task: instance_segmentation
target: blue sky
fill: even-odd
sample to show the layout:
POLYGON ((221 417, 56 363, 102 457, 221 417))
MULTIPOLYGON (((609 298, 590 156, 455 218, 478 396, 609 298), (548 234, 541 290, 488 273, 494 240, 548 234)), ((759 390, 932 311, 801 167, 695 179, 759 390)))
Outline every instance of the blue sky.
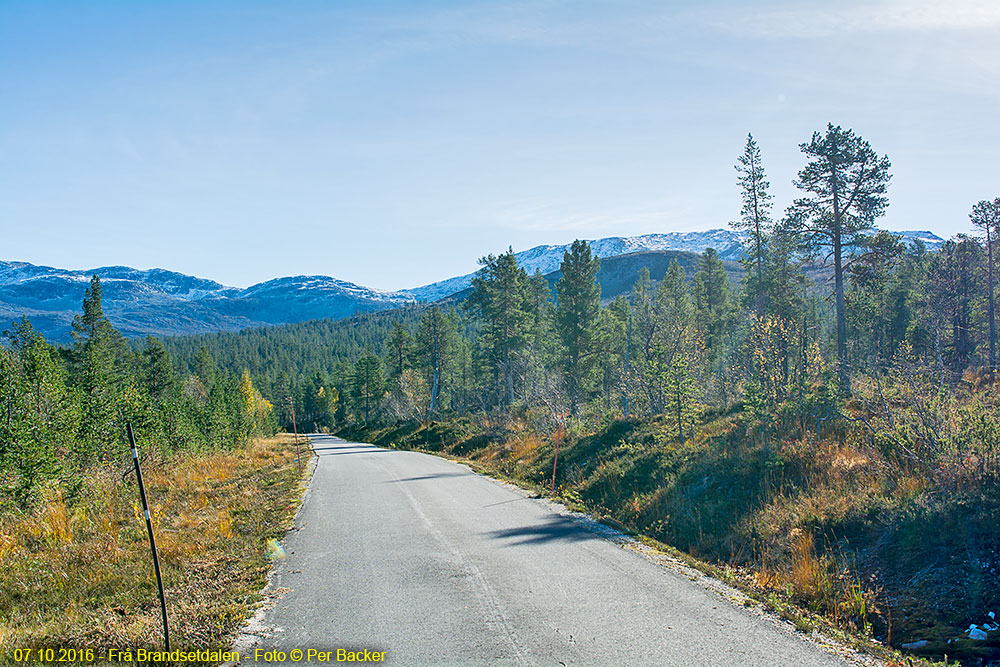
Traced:
POLYGON ((894 163, 889 211, 880 225, 892 229, 929 229, 943 236, 968 231, 968 213, 975 201, 1000 196, 1000 8, 995 0, 878 2, 549 2, 151 2, 0 2, 0 258, 78 269, 110 264, 171 268, 240 287, 281 275, 320 273, 387 290, 411 287, 470 271, 485 253, 585 238, 718 228, 739 214, 733 165, 749 130, 759 139, 779 211, 796 195, 791 182, 804 160, 797 146, 829 121, 854 129, 894 163))

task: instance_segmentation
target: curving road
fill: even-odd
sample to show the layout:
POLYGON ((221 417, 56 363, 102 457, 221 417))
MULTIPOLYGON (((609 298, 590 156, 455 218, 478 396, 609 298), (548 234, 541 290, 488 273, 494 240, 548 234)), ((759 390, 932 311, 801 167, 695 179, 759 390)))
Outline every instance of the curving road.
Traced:
POLYGON ((855 664, 795 632, 792 627, 727 600, 722 587, 677 565, 665 565, 606 536, 612 532, 549 503, 435 456, 345 442, 329 436, 312 435, 318 465, 273 581, 276 601, 264 614, 255 641, 262 648, 334 650, 340 648, 384 650, 387 665, 634 665, 834 667, 855 664))

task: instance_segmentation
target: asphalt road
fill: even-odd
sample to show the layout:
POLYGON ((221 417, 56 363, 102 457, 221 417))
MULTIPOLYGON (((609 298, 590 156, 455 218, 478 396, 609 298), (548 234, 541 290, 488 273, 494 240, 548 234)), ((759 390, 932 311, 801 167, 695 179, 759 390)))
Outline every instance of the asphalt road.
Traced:
POLYGON ((283 650, 352 648, 386 651, 384 665, 637 665, 826 667, 854 664, 795 632, 789 625, 736 604, 680 567, 666 567, 602 534, 600 528, 552 504, 434 456, 349 443, 327 436, 312 436, 319 459, 295 528, 284 541, 287 555, 278 566, 273 579, 276 601, 264 614, 257 647, 283 650))

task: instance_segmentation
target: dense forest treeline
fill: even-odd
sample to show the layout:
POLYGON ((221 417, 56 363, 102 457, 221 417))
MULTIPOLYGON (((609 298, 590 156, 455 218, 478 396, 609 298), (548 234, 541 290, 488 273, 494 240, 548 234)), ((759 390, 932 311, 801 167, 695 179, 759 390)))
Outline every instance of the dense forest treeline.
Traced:
POLYGON ((511 251, 485 257, 468 293, 448 301, 331 320, 127 344, 102 315, 100 281, 95 277, 75 325, 73 346, 54 349, 22 320, 0 351, 0 468, 4 503, 26 503, 46 480, 61 480, 70 491, 82 468, 121 457, 121 426, 131 420, 147 442, 168 450, 233 446, 255 432, 291 427, 292 407, 300 430, 335 430, 459 454, 478 451, 503 473, 530 481, 554 468, 546 458, 557 423, 565 424, 568 469, 558 473, 564 490, 632 526, 722 562, 754 565, 775 590, 786 584, 810 604, 870 631, 878 604, 884 638, 893 642, 892 622, 915 633, 925 618, 946 617, 953 638, 962 621, 1000 601, 1000 589, 983 578, 983 567, 997 567, 1000 460, 1000 393, 994 292, 1000 221, 1000 197, 972 204, 969 217, 979 236, 959 235, 934 252, 873 229, 888 205, 889 160, 852 131, 831 125, 800 146, 806 162, 794 182, 801 196, 777 214, 759 148, 750 135, 735 165, 743 204, 733 227, 743 233, 745 254, 738 277, 710 248, 685 268, 678 254, 655 274, 641 267, 627 293, 602 296, 599 261, 584 240, 571 244, 556 275, 527 275, 511 251))
MULTIPOLYGON (((213 358, 234 374, 246 369, 289 426, 289 398, 307 428, 333 428, 350 423, 433 418, 442 414, 480 412, 501 416, 517 406, 543 407, 551 419, 566 413, 585 429, 611 418, 671 414, 675 438, 684 439, 704 416, 740 406, 766 429, 775 419, 798 422, 853 419, 844 409, 868 406, 876 415, 860 426, 908 451, 940 445, 945 432, 916 426, 902 434, 886 392, 919 393, 926 409, 947 399, 966 374, 996 368, 996 332, 993 311, 993 274, 1000 199, 977 203, 970 216, 983 238, 959 235, 932 254, 918 243, 907 247, 888 232, 873 233, 874 222, 888 204, 889 161, 853 132, 832 125, 801 146, 807 160, 795 183, 803 195, 776 217, 760 150, 751 135, 736 165, 744 205, 734 226, 746 237, 743 280, 734 288, 716 252, 706 250, 692 276, 674 260, 661 277, 640 270, 630 294, 603 303, 595 280, 600 264, 583 241, 568 250, 554 288, 540 275, 529 276, 518 267, 512 252, 486 257, 466 299, 448 304, 420 305, 351 318, 166 340, 165 345, 187 372, 213 358), (891 424, 892 435, 878 431, 881 423, 891 424)), ((919 423, 928 415, 911 415, 919 423)))
POLYGON ((84 298, 82 313, 73 320, 73 346, 55 347, 46 342, 25 317, 4 333, 5 343, 0 349, 0 506, 28 505, 47 482, 56 480, 72 494, 89 466, 124 463, 128 451, 123 439, 125 424, 131 422, 143 448, 151 446, 167 454, 185 450, 233 448, 254 434, 275 430, 276 422, 270 405, 255 388, 249 374, 228 372, 202 354, 191 373, 179 373, 162 342, 150 337, 134 350, 103 314, 101 280, 94 276, 84 298))

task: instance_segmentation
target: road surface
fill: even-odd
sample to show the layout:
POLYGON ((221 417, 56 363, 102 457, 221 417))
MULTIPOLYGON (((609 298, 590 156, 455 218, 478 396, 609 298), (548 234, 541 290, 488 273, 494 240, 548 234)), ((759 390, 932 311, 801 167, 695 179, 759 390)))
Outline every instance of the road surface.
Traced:
POLYGON ((635 665, 833 667, 855 664, 795 632, 791 626, 736 604, 681 567, 666 567, 606 536, 608 531, 557 506, 441 458, 414 452, 390 450, 312 435, 318 458, 316 470, 272 582, 275 600, 255 629, 257 648, 384 651, 386 665, 635 665))

